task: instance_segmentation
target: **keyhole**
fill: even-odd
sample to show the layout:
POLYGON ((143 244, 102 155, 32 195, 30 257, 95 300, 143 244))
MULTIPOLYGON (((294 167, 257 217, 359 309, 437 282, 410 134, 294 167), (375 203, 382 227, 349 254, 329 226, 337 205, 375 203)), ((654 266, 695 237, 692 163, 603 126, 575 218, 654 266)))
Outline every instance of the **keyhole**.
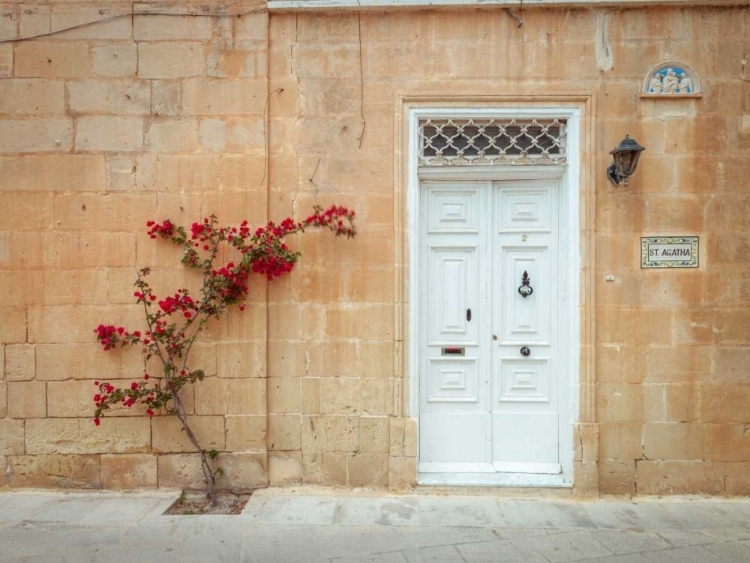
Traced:
POLYGON ((472 316, 471 309, 469 308, 466 313, 466 319, 467 321, 471 321, 472 316))

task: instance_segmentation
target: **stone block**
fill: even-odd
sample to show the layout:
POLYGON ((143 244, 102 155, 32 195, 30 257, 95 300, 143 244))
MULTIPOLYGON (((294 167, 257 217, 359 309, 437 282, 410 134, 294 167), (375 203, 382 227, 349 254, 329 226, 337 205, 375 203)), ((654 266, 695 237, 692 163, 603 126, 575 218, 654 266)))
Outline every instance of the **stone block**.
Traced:
POLYGON ((268 418, 264 415, 231 415, 225 417, 226 441, 226 447, 227 451, 235 452, 250 451, 258 451, 265 450, 266 446, 266 439, 268 422, 268 418))
MULTIPOLYGON (((96 386, 89 379, 77 379, 79 380, 56 381, 47 381, 47 417, 72 418, 78 417, 87 418, 93 417, 95 406, 93 399, 94 394, 99 392, 96 386)), ((107 416, 145 416, 145 409, 141 404, 130 408, 117 405, 107 412, 107 416)), ((108 378, 115 386, 128 386, 131 380, 115 381, 108 378)))
POLYGON ((710 424, 710 441, 709 456, 712 461, 743 462, 750 461, 750 428, 744 424, 710 424))
POLYGON ((264 141, 263 136, 263 120, 259 117, 254 118, 228 120, 224 119, 203 119, 200 123, 200 141, 203 148, 208 151, 225 153, 226 152, 246 152, 250 150, 262 150, 264 141))
POLYGON ((265 80, 235 80, 223 82, 211 82, 199 80, 186 80, 183 86, 183 106, 185 114, 194 115, 238 115, 249 114, 262 115, 267 93, 267 88, 265 80))
POLYGON ((389 460, 389 486, 392 491, 409 491, 417 485, 417 463, 415 458, 391 457, 389 460))
POLYGON ((201 467, 200 456, 196 453, 194 454, 180 454, 160 455, 157 459, 157 471, 158 487, 163 488, 196 489, 205 489, 205 484, 201 467))
POLYGON ((176 115, 180 113, 181 109, 181 90, 179 82, 155 81, 152 81, 152 101, 151 112, 155 115, 176 115))
POLYGON ((605 423, 603 422, 599 424, 599 450, 601 459, 627 460, 640 459, 643 457, 643 424, 639 422, 623 422, 605 423))
POLYGON ((641 460, 636 462, 637 488, 639 494, 721 494, 724 489, 724 468, 722 463, 703 461, 663 461, 641 460))
POLYGON ((106 418, 101 419, 101 425, 97 427, 90 418, 80 419, 58 419, 57 418, 26 420, 26 454, 90 454, 113 453, 143 453, 149 451, 151 439, 150 423, 147 417, 121 418, 106 418))
POLYGON ((647 367, 647 381, 660 382, 681 382, 702 380, 710 377, 713 352, 710 348, 694 346, 676 346, 672 347, 651 347, 648 354, 647 367))
POLYGON ((328 452, 332 451, 341 452, 352 452, 358 450, 359 446, 358 433, 358 418, 353 416, 309 415, 302 415, 302 452, 328 452))
POLYGON ((729 423, 750 423, 750 413, 746 407, 750 402, 750 387, 742 386, 719 386, 707 385, 701 388, 701 403, 700 408, 701 420, 708 422, 729 423))
POLYGON ((91 306, 64 306, 30 307, 28 312, 29 324, 29 341, 40 343, 91 343, 94 339, 93 328, 104 322, 116 321, 123 326, 131 327, 140 326, 140 317, 142 312, 136 304, 128 306, 111 306, 107 307, 91 306))
POLYGON ((153 216, 156 199, 154 194, 117 193, 102 195, 87 194, 60 195, 55 198, 54 207, 56 226, 57 230, 70 230, 127 231, 132 229, 136 226, 145 225, 146 221, 153 216))
MULTIPOLYGON (((22 194, 17 193, 0 193, 0 208, 6 213, 3 224, 4 229, 11 230, 46 230, 52 228, 52 205, 53 199, 51 194, 32 194, 26 193, 22 194)), ((0 305, 5 301, 9 301, 8 296, 0 297, 0 305)))
POLYGON ((196 385, 196 413, 202 415, 235 415, 262 414, 266 412, 266 381, 259 378, 229 379, 214 377, 209 377, 196 385))
POLYGON ((106 175, 107 179, 106 186, 107 191, 129 191, 134 189, 136 185, 136 173, 135 158, 131 156, 108 156, 106 159, 106 175))
POLYGON ((28 120, 6 120, 0 121, 0 153, 24 153, 42 151, 66 151, 70 149, 72 141, 73 129, 72 121, 68 119, 48 118, 28 120))
POLYGON ((98 343, 53 343, 36 345, 36 379, 46 381, 55 381, 71 379, 87 380, 93 395, 95 391, 93 380, 108 380, 112 378, 118 379, 128 377, 134 378, 142 374, 142 362, 140 354, 136 351, 126 350, 119 351, 115 350, 104 352, 98 343))
POLYGON ((357 453, 353 454, 349 454, 347 458, 348 485, 354 487, 387 487, 389 483, 389 458, 387 454, 376 454, 357 453))
POLYGON ((64 83, 60 81, 36 79, 9 79, 0 81, 0 114, 6 114, 11 116, 20 115, 36 116, 49 115, 61 115, 65 113, 65 100, 64 83))
POLYGON ((98 22, 91 25, 60 33, 55 37, 67 39, 130 39, 132 35, 132 18, 127 16, 99 22, 103 17, 113 16, 119 13, 129 13, 129 8, 90 7, 74 6, 64 6, 56 5, 51 12, 51 31, 56 31, 91 22, 98 22))
POLYGON ((269 429, 267 442, 269 451, 290 451, 299 450, 301 446, 301 428, 300 430, 301 419, 300 415, 290 414, 269 414, 268 419, 269 429))
POLYGON ((599 482, 599 491, 604 494, 619 494, 630 495, 635 493, 636 473, 636 462, 633 460, 602 460, 598 462, 599 482))
POLYGON ((197 155, 159 155, 158 158, 154 155, 139 156, 137 160, 137 171, 136 176, 138 188, 143 190, 170 191, 178 190, 192 192, 218 189, 221 184, 221 158, 213 155, 197 155))
POLYGON ((263 43, 265 45, 267 36, 268 14, 264 13, 259 13, 255 14, 247 14, 235 20, 234 30, 236 39, 246 41, 254 41, 263 43))
POLYGON ((5 418, 7 415, 7 384, 5 380, 0 380, 0 418, 5 418))
POLYGON ((685 385, 666 385, 664 401, 665 407, 665 420, 673 422, 691 422, 698 419, 700 400, 700 386, 693 384, 687 384, 685 385))
POLYGON ((697 423, 672 423, 648 422, 643 427, 644 456, 651 460, 703 460, 708 458, 709 434, 709 428, 707 424, 697 423))
POLYGON ((329 337, 346 339, 357 338, 368 340, 384 340, 392 337, 394 328, 394 308, 392 304, 362 304, 356 305, 347 303, 334 306, 328 306, 326 314, 325 334, 329 337), (367 323, 362 322, 363 318, 367 318, 367 323))
MULTIPOLYGON (((715 381, 720 384, 732 385, 733 384, 745 384, 750 383, 750 347, 723 347, 719 346, 716 350, 714 369, 715 381)), ((745 324, 745 331, 747 331, 747 324, 745 324)), ((748 321, 743 319, 744 323, 748 321)))
POLYGON ((303 482, 308 484, 331 485, 337 485, 342 486, 347 485, 347 465, 346 454, 330 452, 309 452, 303 451, 302 456, 303 482))
POLYGON ((167 43, 138 43, 138 74, 141 78, 156 79, 169 79, 198 76, 203 73, 204 56, 202 44, 198 42, 171 42, 167 43))
POLYGON ((643 421, 644 391, 642 385, 600 384, 596 396, 597 420, 604 422, 618 422, 643 421))
POLYGON ((590 462, 574 461, 573 466, 573 472, 574 490, 576 495, 586 498, 598 498, 599 492, 598 461, 590 462))
POLYGON ((268 378, 268 409, 270 413, 278 414, 289 413, 300 413, 300 402, 301 398, 300 393, 300 379, 295 377, 286 377, 276 378, 268 378))
POLYGON ((374 378, 381 377, 385 378, 392 377, 394 373, 394 341, 367 341, 361 340, 358 344, 358 369, 361 376, 367 378, 374 378))
POLYGON ((237 492, 246 492, 269 485, 266 469, 266 454, 248 453, 224 453, 219 455, 216 464, 225 473, 217 478, 217 485, 218 489, 231 490, 237 492))
POLYGON ((166 122, 152 122, 146 133, 145 149, 153 151, 176 152, 195 152, 198 148, 198 134, 196 126, 192 122, 186 121, 170 121, 166 122))
POLYGON ((369 453, 388 454, 390 451, 390 418, 385 416, 378 417, 360 417, 360 448, 363 453, 369 453))
POLYGON ((15 345, 9 345, 5 347, 5 376, 8 381, 29 381, 34 379, 36 370, 35 359, 35 346, 26 344, 19 344, 15 345))
POLYGON ((302 413, 307 414, 321 414, 321 380, 317 378, 301 378, 302 390, 302 413))
POLYGON ((268 475, 269 486, 284 486, 297 484, 301 483, 303 478, 302 457, 301 452, 269 452, 268 457, 268 464, 269 466, 268 475))
MULTIPOLYGON (((212 18, 194 17, 187 16, 183 17, 171 16, 134 16, 133 38, 137 41, 164 41, 187 40, 206 40, 212 37, 212 18)), ((149 7, 144 5, 144 10, 149 7)))
POLYGON ((15 49, 15 76, 19 77, 68 78, 87 77, 90 73, 89 47, 84 43, 76 42, 61 43, 57 42, 35 41, 26 41, 18 44, 15 49))
POLYGON ((394 457, 416 457, 417 445, 417 424, 415 419, 391 417, 389 434, 390 438, 390 455, 394 457))
POLYGON ((254 154, 233 155, 231 154, 224 157, 221 164, 222 168, 223 184, 225 190, 241 190, 263 186, 262 182, 265 158, 261 151, 258 151, 254 154))
POLYGON ((336 414, 359 413, 361 410, 361 380, 356 378, 329 377, 321 379, 321 409, 324 414, 336 414))
MULTIPOLYGON (((148 83, 136 82, 126 82, 122 83, 100 80, 88 80, 81 82, 69 82, 68 87, 69 105, 71 112, 86 114, 107 114, 119 116, 136 115, 147 115, 150 111, 150 87, 148 83)), ((126 121, 100 120, 91 122, 104 128, 121 127, 123 123, 140 123, 133 120, 126 121)), ((78 127, 86 123, 84 120, 79 120, 78 127)))
POLYGON ((0 44, 0 77, 5 78, 12 76, 14 56, 13 55, 13 45, 9 43, 7 44, 0 44))
POLYGON ((92 65, 93 73, 100 76, 109 77, 133 77, 137 71, 138 65, 138 54, 136 44, 114 44, 112 45, 104 45, 91 48, 92 58, 92 65))
MULTIPOLYGON (((156 416, 151 419, 151 429, 153 452, 158 453, 187 453, 196 451, 195 447, 186 435, 179 419, 175 416, 156 416)), ((225 439, 224 416, 188 416, 187 421, 203 449, 221 451, 225 450, 225 439)))
POLYGON ((600 451, 599 444, 600 440, 599 425, 592 423, 579 423, 574 426, 574 461, 579 461, 587 463, 598 461, 600 451))
POLYGON ((149 454, 125 454, 123 455, 101 455, 101 484, 103 488, 123 490, 157 487, 157 457, 149 454))
POLYGON ((328 339, 305 349, 307 364, 305 371, 307 375, 322 376, 326 378, 335 377, 347 377, 355 381, 359 370, 358 351, 357 342, 338 342, 328 339))
POLYGON ((51 31, 50 16, 50 5, 29 6, 27 5, 20 11, 19 24, 19 37, 25 38, 47 33, 51 31))
POLYGON ((77 304, 90 305, 102 305, 107 304, 107 272, 103 270, 46 270, 43 275, 43 303, 49 305, 73 305, 77 304))
POLYGON ((46 416, 46 383, 36 381, 13 382, 8 381, 7 384, 8 416, 11 418, 40 418, 46 416))
POLYGON ((728 495, 747 497, 750 493, 750 462, 729 463, 724 464, 725 480, 725 493, 728 495))
POLYGON ((13 488, 100 488, 100 468, 98 455, 25 455, 7 458, 8 466, 5 472, 5 481, 0 476, 0 483, 4 483, 13 488))
POLYGON ((77 150, 98 152, 103 151, 132 151, 139 150, 143 145, 143 119, 133 117, 115 117, 94 116, 79 118, 77 125, 75 145, 77 150))
POLYGON ((18 15, 17 17, 15 6, 11 5, 5 5, 0 8, 0 40, 14 39, 18 36, 17 32, 18 22, 18 15))
MULTIPOLYGON (((263 77, 258 71, 258 66, 256 61, 256 51, 248 50, 230 49, 232 50, 212 50, 208 53, 207 60, 207 75, 211 77, 222 78, 244 78, 263 77)), ((264 56, 264 53, 260 52, 257 56, 264 56)))
POLYGON ((265 376, 265 342, 254 341, 256 342, 218 342, 216 346, 216 352, 217 372, 220 377, 233 379, 249 377, 254 378, 265 376))
POLYGON ((0 419, 0 456, 24 455, 24 420, 0 419))
POLYGON ((59 191, 105 191, 105 164, 104 157, 100 155, 26 155, 22 157, 6 157, 0 158, 0 189, 16 191, 42 191, 46 192, 59 191))

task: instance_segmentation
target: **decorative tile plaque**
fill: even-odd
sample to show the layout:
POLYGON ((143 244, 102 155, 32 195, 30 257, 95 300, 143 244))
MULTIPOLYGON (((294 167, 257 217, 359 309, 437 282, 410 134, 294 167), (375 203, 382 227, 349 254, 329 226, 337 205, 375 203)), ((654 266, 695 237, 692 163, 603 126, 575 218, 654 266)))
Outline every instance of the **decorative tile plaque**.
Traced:
POLYGON ((699 236, 665 236, 663 237, 641 237, 641 246, 642 268, 697 268, 699 264, 699 236))

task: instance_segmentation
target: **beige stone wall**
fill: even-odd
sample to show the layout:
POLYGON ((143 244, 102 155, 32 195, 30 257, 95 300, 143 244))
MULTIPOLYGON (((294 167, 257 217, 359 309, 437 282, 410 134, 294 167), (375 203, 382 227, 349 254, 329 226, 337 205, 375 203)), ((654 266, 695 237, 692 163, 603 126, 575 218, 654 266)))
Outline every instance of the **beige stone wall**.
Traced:
MULTIPOLYGON (((414 483, 418 428, 406 415, 408 393, 405 271, 399 177, 399 96, 578 96, 588 100, 591 120, 585 130, 583 186, 591 210, 581 224, 593 289, 581 296, 592 318, 583 319, 593 352, 581 369, 593 378, 582 399, 582 423, 576 425, 576 486, 580 492, 747 494, 750 445, 745 429, 750 422, 750 221, 746 220, 750 190, 750 89, 740 61, 748 45, 748 9, 726 7, 605 10, 526 10, 522 29, 501 10, 270 14, 225 19, 140 16, 115 20, 43 40, 0 45, 0 210, 0 321, 3 373, 0 383, 0 457, 6 486, 140 487, 200 485, 196 461, 171 418, 111 417, 97 430, 89 420, 93 379, 134 374, 138 357, 99 352, 89 330, 101 321, 121 319, 137 327, 130 286, 137 266, 156 266, 155 277, 166 290, 186 280, 174 253, 143 236, 145 220, 169 216, 186 223, 211 211, 228 221, 305 216, 313 203, 344 203, 359 211, 360 237, 348 242, 308 233, 298 241, 303 257, 294 275, 267 285, 257 279, 249 310, 223 320, 200 350, 201 362, 212 376, 189 399, 199 435, 222 453, 228 485, 310 483, 401 488, 414 483), (639 269, 641 235, 686 234, 701 236, 701 266, 698 270, 660 271, 639 269), (647 70, 663 60, 685 61, 703 81, 703 98, 675 101, 640 99, 638 93, 647 70), (612 188, 604 174, 608 153, 627 132, 648 148, 629 187, 612 188), (268 129, 262 124, 267 96, 268 129)), ((0 14, 0 38, 39 33, 100 15, 97 8, 55 2, 50 5, 7 5, 0 14)), ((109 13, 132 8, 107 3, 109 13)), ((230 13, 253 8, 232 4, 230 13)))

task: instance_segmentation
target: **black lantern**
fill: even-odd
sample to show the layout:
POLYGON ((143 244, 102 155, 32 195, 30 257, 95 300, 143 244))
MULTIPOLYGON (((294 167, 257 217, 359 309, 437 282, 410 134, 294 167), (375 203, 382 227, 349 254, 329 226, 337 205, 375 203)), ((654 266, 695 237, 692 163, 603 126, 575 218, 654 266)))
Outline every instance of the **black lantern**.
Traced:
POLYGON ((615 186, 619 185, 621 180, 623 181, 625 186, 628 186, 628 178, 635 172, 640 155, 640 153, 646 149, 641 146, 627 135, 610 153, 613 157, 613 163, 607 168, 607 176, 615 186))

